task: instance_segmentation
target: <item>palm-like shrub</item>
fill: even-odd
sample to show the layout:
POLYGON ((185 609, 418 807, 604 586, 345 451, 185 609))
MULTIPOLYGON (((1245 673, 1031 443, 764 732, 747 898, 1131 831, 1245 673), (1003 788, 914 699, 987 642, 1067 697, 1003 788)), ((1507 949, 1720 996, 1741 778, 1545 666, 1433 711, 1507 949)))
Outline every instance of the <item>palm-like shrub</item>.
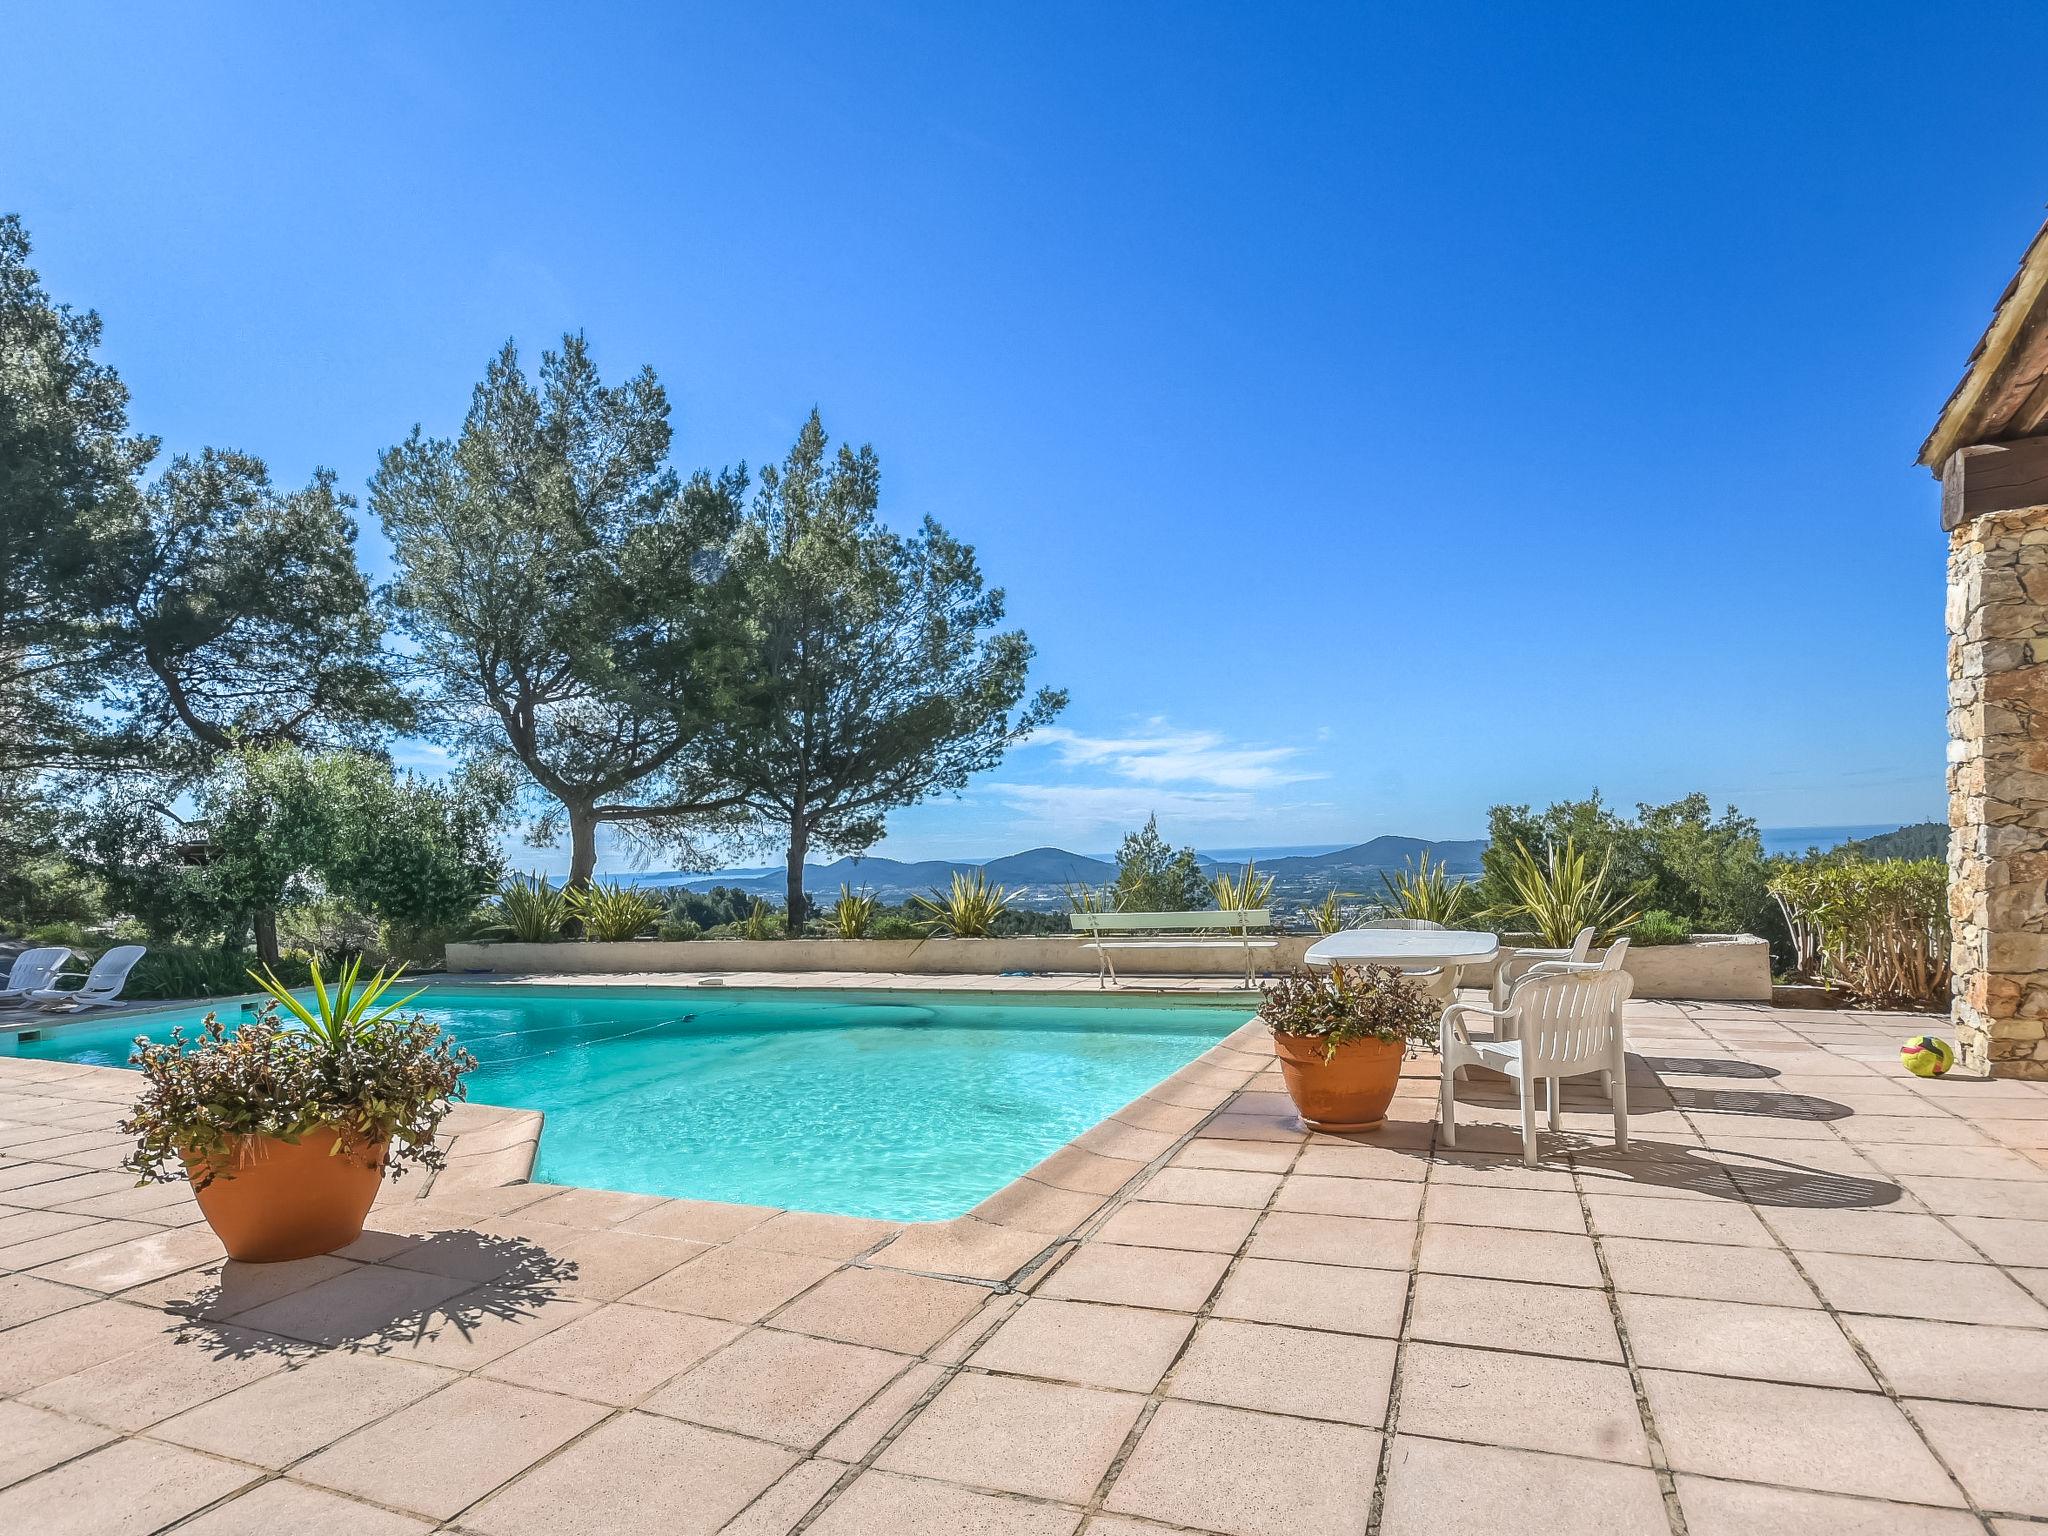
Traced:
POLYGON ((1217 908, 1222 911, 1252 911, 1268 908, 1275 885, 1275 877, 1270 874, 1259 874, 1254 861, 1248 860, 1242 871, 1234 875, 1228 872, 1218 873, 1210 882, 1217 908))
POLYGON ((1095 886, 1077 882, 1067 884, 1063 891, 1071 914, 1103 914, 1122 910, 1123 895, 1116 885, 1095 886))
POLYGON ((1797 972, 1847 992, 1854 1000, 1876 1006, 1932 1003, 1945 999, 1949 989, 1950 916, 1947 904, 1947 866, 1942 859, 1878 860, 1832 857, 1792 864, 1775 874, 1769 884, 1793 938, 1797 972))
POLYGON ((1521 841, 1514 844, 1508 859, 1506 874, 1512 898, 1482 915, 1490 919, 1514 924, 1534 934, 1544 946, 1569 948, 1579 931, 1590 926, 1601 943, 1628 930, 1637 919, 1639 903, 1645 893, 1641 888, 1611 889, 1607 858, 1596 867, 1569 837, 1561 844, 1549 844, 1541 861, 1521 841))
POLYGON ((549 942, 560 938, 562 926, 569 915, 565 892, 551 885, 541 874, 512 875, 499 890, 492 916, 518 942, 549 942))
POLYGON ((835 935, 844 939, 861 939, 869 937, 880 908, 879 899, 864 889, 857 893, 843 883, 827 920, 835 935))
POLYGON ((1005 887, 989 884, 984 870, 976 869, 971 876, 959 871, 953 873, 949 890, 936 890, 929 896, 912 897, 913 904, 926 915, 925 920, 933 933, 958 938, 992 937, 997 919, 1008 909, 1013 898, 1005 887))
POLYGON ((1393 915, 1409 919, 1433 922, 1447 928, 1455 927, 1473 908, 1474 885, 1463 877, 1452 877, 1441 860, 1433 862, 1425 849, 1415 867, 1405 865, 1398 875, 1382 872, 1385 905, 1393 915))
POLYGON ((565 901, 567 914, 581 923, 586 938, 598 942, 616 942, 634 939, 654 926, 667 913, 665 904, 636 889, 617 884, 594 883, 567 891, 565 901))
POLYGON ((1345 897, 1353 893, 1342 893, 1332 890, 1326 894, 1322 901, 1306 909, 1308 918, 1317 933, 1325 936, 1340 932, 1362 920, 1363 915, 1358 909, 1344 905, 1345 897))
POLYGON ((751 902, 747 914, 739 923, 740 937, 750 940, 766 940, 776 938, 781 929, 776 910, 760 897, 754 897, 751 902))

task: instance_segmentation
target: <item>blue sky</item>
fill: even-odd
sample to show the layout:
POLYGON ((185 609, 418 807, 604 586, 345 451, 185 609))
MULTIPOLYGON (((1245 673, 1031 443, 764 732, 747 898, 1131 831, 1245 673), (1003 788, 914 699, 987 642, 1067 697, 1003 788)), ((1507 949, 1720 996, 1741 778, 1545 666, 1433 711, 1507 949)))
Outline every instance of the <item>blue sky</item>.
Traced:
POLYGON ((290 483, 327 464, 354 488, 412 423, 452 430, 486 359, 509 335, 531 354, 582 327, 608 372, 653 363, 671 392, 683 466, 779 457, 814 402, 833 433, 876 444, 891 516, 934 514, 971 541, 1039 648, 1038 679, 1073 692, 1061 726, 955 799, 898 814, 884 853, 981 856, 1042 842, 1100 850, 1152 808, 1169 836, 1210 846, 1476 834, 1490 803, 1604 791, 1623 803, 1704 789, 1773 825, 1905 821, 1941 814, 1943 556, 1934 485, 1912 458, 2048 199, 2019 101, 2032 98, 2048 17, 2040 6, 1411 6, 750 7, 13 5, 0 61, 0 204, 26 216, 48 285, 100 310, 139 425, 180 451, 210 443, 260 453, 290 483))

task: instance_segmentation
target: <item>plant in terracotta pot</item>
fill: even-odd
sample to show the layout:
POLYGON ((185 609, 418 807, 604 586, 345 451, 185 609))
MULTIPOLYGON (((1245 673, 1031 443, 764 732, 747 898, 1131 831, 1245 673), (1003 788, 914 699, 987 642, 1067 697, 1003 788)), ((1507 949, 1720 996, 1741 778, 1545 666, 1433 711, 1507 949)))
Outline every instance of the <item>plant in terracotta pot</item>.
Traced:
POLYGON ((1382 1123, 1398 1084, 1401 1063, 1410 1045, 1435 1040, 1442 1007, 1395 968, 1374 965, 1361 968, 1333 966, 1326 971, 1296 970, 1282 973, 1265 986, 1261 1015, 1271 1030, 1287 1089, 1305 1124, 1324 1131, 1370 1130, 1382 1123))
POLYGON ((209 1013, 196 1039, 175 1028, 165 1043, 139 1039, 131 1062, 142 1070, 146 1085, 122 1131, 138 1139, 125 1164, 147 1182, 189 1177, 200 1208, 232 1258, 255 1263, 310 1257, 346 1246, 357 1238, 386 1173, 442 1165, 435 1134, 452 1103, 465 1097, 461 1079, 476 1061, 421 1016, 399 1013, 418 993, 386 1003, 396 972, 360 981, 357 961, 346 967, 331 991, 313 968, 311 1008, 267 971, 256 977, 272 1000, 232 1032, 209 1013))

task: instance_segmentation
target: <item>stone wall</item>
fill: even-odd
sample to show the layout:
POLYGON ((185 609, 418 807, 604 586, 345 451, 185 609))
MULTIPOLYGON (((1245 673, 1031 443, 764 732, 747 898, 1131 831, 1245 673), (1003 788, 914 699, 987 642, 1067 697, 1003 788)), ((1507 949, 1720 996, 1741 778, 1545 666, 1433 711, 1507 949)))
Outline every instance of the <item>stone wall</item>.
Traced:
POLYGON ((1954 1024, 1965 1070, 2002 1076, 2048 1078, 2048 832, 2048 506, 1977 517, 1952 531, 1948 574, 1949 690, 1950 901, 1953 932, 1954 1024))
MULTIPOLYGON (((517 975, 857 972, 975 976, 1011 971, 1094 974, 1096 959, 1070 937, 1021 937, 983 940, 740 940, 448 944, 445 962, 450 973, 483 972, 517 975)), ((1771 996, 1770 954, 1765 940, 1743 935, 1697 935, 1688 943, 1631 949, 1626 963, 1637 999, 1768 1002, 1771 996)), ((1119 951, 1118 972, 1130 979, 1194 975, 1242 976, 1244 960, 1241 949, 1163 949, 1119 951)), ((1254 951, 1260 971, 1298 965, 1314 934, 1282 934, 1276 948, 1254 951)), ((1494 965, 1462 967, 1461 979, 1468 987, 1489 985, 1494 965)))

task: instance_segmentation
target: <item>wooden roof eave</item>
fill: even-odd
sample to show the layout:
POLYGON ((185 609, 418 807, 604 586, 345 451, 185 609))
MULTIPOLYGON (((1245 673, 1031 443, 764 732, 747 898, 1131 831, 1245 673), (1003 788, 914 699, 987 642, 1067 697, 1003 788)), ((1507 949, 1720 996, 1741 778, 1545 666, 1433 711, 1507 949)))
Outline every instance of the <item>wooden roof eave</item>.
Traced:
POLYGON ((2044 223, 2030 244, 2017 271, 1998 301, 1990 324, 1971 354, 1964 376, 1944 406, 1917 460, 1939 478, 1948 460, 1960 447, 2032 435, 2048 428, 2048 223, 2044 223))

